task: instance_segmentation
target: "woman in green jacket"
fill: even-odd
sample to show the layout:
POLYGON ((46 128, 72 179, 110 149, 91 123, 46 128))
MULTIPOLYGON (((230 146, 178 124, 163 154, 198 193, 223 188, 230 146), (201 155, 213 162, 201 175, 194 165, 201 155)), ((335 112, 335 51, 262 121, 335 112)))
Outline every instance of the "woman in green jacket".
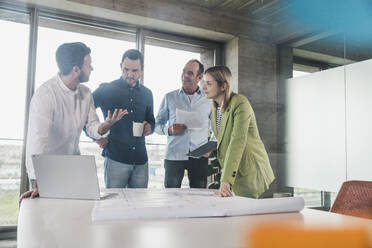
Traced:
POLYGON ((275 178, 263 143, 260 138, 253 110, 248 100, 245 96, 238 94, 232 93, 232 76, 228 67, 224 66, 217 66, 209 68, 205 72, 205 81, 203 89, 207 98, 213 99, 212 122, 213 131, 217 139, 217 157, 222 169, 221 183, 219 193, 223 197, 233 196, 233 192, 237 195, 247 197, 257 198, 264 193, 275 178))

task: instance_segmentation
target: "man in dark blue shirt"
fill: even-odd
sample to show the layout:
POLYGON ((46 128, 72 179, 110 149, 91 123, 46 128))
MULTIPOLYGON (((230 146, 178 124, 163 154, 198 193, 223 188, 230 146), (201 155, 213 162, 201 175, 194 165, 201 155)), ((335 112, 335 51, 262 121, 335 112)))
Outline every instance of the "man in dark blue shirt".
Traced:
POLYGON ((98 140, 97 143, 104 147, 103 154, 105 157, 105 170, 104 175, 105 183, 107 188, 122 188, 126 187, 133 188, 146 188, 148 183, 148 158, 145 143, 145 136, 150 135, 154 130, 155 124, 155 120, 153 112, 153 96, 150 90, 138 82, 141 77, 143 72, 144 63, 142 54, 138 50, 132 49, 127 51, 123 54, 121 63, 122 77, 109 83, 102 83, 93 93, 94 102, 96 108, 100 107, 105 117, 108 110, 113 110, 119 108, 128 109, 128 115, 113 125, 107 140, 98 140), (138 137, 133 135, 133 123, 143 123, 143 135, 138 137))

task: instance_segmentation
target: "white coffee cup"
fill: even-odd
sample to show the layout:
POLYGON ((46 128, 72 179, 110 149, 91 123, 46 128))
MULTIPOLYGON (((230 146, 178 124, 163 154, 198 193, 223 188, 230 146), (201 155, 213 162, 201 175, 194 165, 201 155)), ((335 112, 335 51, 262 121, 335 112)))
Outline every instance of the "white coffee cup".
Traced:
POLYGON ((138 137, 139 137, 143 136, 144 124, 143 122, 133 122, 133 136, 138 137))

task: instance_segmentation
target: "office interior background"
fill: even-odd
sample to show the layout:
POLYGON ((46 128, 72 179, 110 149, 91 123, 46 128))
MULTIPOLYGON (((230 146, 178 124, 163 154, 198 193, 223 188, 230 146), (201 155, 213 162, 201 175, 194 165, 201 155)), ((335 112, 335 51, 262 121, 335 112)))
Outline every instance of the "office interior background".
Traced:
MULTIPOLYGON (((87 85, 93 91, 100 83, 112 81, 121 75, 119 64, 123 51, 135 47, 144 53, 145 63, 143 83, 152 90, 154 97, 154 108, 155 116, 165 93, 181 86, 181 72, 186 61, 193 58, 200 59, 206 68, 218 64, 225 64, 233 71, 234 91, 247 96, 256 114, 260 134, 267 150, 276 179, 266 196, 284 192, 305 197, 306 206, 329 209, 343 181, 352 179, 372 180, 372 135, 370 131, 372 124, 372 85, 370 80, 372 67, 372 3, 366 0, 154 0, 0 0, 0 66, 1 70, 0 101, 1 116, 0 143, 0 231, 0 238, 14 237, 17 223, 19 193, 29 188, 25 167, 25 141, 27 134, 28 110, 30 100, 37 87, 58 72, 54 57, 56 48, 63 42, 83 41, 92 49, 92 63, 94 70, 87 85)), ((165 151, 166 137, 153 134, 146 139, 149 156, 150 188, 163 188, 164 169, 163 162, 165 151)), ((82 154, 95 154, 100 184, 103 188, 103 160, 99 147, 83 134, 80 143, 82 154)), ((182 186, 187 187, 188 183, 186 176, 182 186)))

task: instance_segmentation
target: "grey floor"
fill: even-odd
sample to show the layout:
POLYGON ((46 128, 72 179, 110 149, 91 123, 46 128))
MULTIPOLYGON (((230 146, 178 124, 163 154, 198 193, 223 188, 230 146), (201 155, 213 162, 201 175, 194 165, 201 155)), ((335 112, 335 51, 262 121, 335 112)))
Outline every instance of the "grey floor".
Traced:
POLYGON ((0 240, 0 248, 16 248, 17 246, 17 241, 15 240, 0 240))

